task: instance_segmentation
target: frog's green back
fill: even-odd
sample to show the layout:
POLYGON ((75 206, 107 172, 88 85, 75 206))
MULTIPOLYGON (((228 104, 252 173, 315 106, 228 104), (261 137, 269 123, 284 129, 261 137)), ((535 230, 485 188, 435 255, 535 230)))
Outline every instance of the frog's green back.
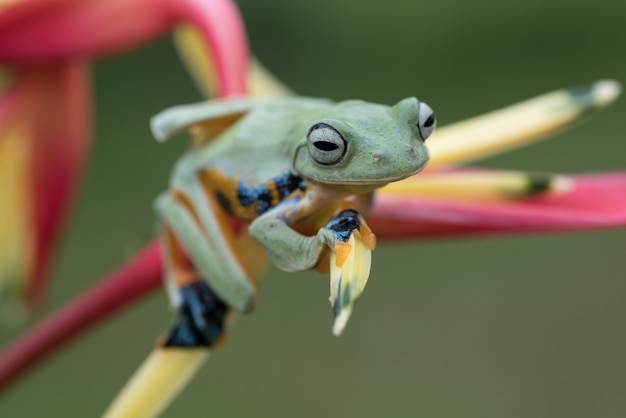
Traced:
MULTIPOLYGON (((249 184, 259 184, 285 173, 291 169, 297 146, 305 143, 307 130, 313 120, 333 103, 325 99, 293 98, 247 100, 247 109, 240 118, 213 140, 205 143, 199 147, 191 149, 180 159, 174 171, 174 176, 182 171, 187 172, 210 168, 218 170, 228 177, 237 177, 249 184)), ((241 113, 241 107, 229 105, 232 108, 241 113)))

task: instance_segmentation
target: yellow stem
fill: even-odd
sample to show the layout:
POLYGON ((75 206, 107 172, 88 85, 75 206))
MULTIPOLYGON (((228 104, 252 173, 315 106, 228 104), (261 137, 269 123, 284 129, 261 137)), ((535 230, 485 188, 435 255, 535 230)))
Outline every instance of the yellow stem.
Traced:
POLYGON ((443 165, 460 164, 481 158, 542 139, 611 104, 621 92, 621 87, 618 82, 610 80, 600 80, 588 86, 556 91, 474 118, 449 125, 437 130, 426 143, 431 156, 427 169, 443 165))
POLYGON ((204 39, 197 29, 193 26, 189 24, 181 24, 175 28, 173 33, 175 45, 184 64, 191 75, 198 88, 205 97, 216 97, 217 86, 216 85, 216 77, 214 69, 214 62, 210 49, 206 44, 204 39))
POLYGON ((284 84, 264 67, 257 58, 252 60, 248 76, 248 82, 251 96, 256 97, 276 97, 293 95, 294 93, 284 84))
POLYGON ((483 201, 507 201, 524 198, 541 194, 559 194, 571 191, 574 186, 572 179, 562 175, 555 175, 509 171, 463 171, 459 172, 444 172, 416 176, 390 184, 381 189, 379 193, 392 195, 451 199, 458 200, 483 201))
MULTIPOLYGON (((205 97, 214 98, 217 90, 213 59, 210 48, 206 45, 205 40, 196 28, 187 24, 181 24, 174 30, 174 38, 176 46, 183 61, 198 87, 205 97)), ((294 93, 265 68, 257 59, 253 58, 250 64, 248 77, 249 95, 255 97, 272 97, 292 95, 294 93)))
POLYGON ((209 356, 209 350, 205 348, 186 348, 168 347, 166 348, 156 348, 148 357, 112 403, 104 414, 103 418, 148 418, 155 417, 162 413, 176 396, 186 385, 209 356))

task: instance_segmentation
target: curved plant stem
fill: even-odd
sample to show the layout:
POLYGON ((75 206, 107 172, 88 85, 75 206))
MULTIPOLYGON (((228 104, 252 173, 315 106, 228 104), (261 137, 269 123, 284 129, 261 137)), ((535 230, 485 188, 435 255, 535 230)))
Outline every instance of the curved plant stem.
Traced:
POLYGON ((149 418, 156 417, 166 409, 170 403, 187 384, 192 378, 209 356, 209 350, 205 347, 186 348, 176 347, 169 347, 163 348, 159 347, 154 349, 107 410, 102 418, 149 418))
POLYGON ((0 351, 0 392, 17 378, 24 376, 25 372, 88 329, 94 329, 95 324, 110 317, 122 309, 153 291, 161 288, 162 273, 160 245, 155 240, 124 265, 94 285, 58 311, 47 317, 16 340, 0 351))

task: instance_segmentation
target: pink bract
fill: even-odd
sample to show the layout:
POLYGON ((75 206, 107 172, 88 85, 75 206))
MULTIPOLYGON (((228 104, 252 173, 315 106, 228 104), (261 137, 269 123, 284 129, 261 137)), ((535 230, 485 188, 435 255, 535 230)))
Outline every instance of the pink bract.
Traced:
MULTIPOLYGON (((382 193, 376 196, 373 211, 367 221, 380 239, 421 239, 425 238, 529 232, 547 232, 571 230, 608 228, 626 224, 626 173, 622 172, 570 176, 574 182, 572 191, 557 195, 544 194, 524 199, 501 202, 483 202, 461 201, 415 197, 405 197, 382 193)), ((438 175, 434 172, 424 175, 438 175)))

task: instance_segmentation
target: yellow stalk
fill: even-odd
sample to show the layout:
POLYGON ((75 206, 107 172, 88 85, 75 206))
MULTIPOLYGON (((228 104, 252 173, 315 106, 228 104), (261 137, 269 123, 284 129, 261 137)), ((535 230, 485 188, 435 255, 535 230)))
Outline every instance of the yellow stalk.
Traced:
MULTIPOLYGON (((216 97, 216 77, 213 58, 207 45, 197 29, 190 25, 184 24, 178 26, 174 32, 174 38, 176 46, 185 65, 192 76, 196 84, 205 97, 216 97)), ((286 86, 275 77, 257 60, 253 59, 250 66, 248 78, 249 95, 256 97, 269 97, 284 96, 294 94, 286 86)))
POLYGON ((507 171, 464 171, 462 172, 443 172, 431 175, 427 174, 413 177, 390 184, 381 189, 379 193, 395 195, 477 201, 504 201, 523 198, 540 194, 557 194, 569 192, 574 186, 573 181, 566 176, 507 171))
POLYGON ((191 25, 187 24, 181 24, 173 31, 175 44, 181 58, 196 84, 205 97, 215 97, 217 89, 216 82, 216 75, 214 69, 214 60, 207 45, 197 29, 191 25))
POLYGON ((276 97, 293 95, 294 93, 263 66, 257 59, 253 59, 248 77, 248 85, 250 90, 250 94, 255 97, 276 97))
POLYGON ((205 348, 186 348, 168 347, 166 348, 156 348, 143 363, 106 411, 102 417, 107 418, 146 418, 155 417, 162 413, 176 396, 186 385, 209 356, 209 350, 205 348))
POLYGON ((458 164, 485 157, 541 139, 564 128, 585 117, 591 112, 599 110, 611 104, 621 92, 621 86, 617 81, 603 80, 584 87, 559 90, 471 119, 440 128, 426 143, 431 156, 428 168, 451 164, 458 164))

